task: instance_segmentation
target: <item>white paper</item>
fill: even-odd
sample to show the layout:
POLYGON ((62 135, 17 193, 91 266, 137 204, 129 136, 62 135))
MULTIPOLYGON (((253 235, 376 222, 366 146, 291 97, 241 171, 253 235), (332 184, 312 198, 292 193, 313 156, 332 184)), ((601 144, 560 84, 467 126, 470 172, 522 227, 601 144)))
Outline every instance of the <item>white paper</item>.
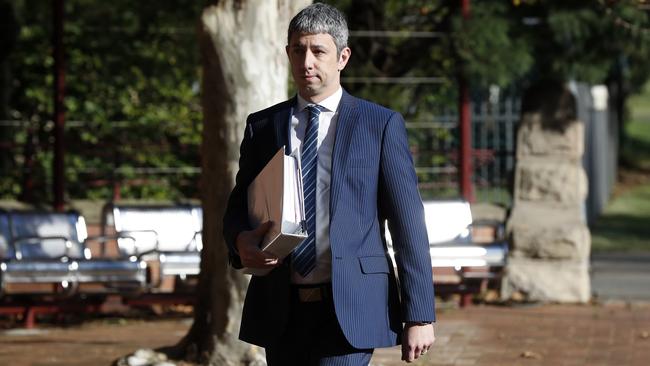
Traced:
MULTIPOLYGON (((268 252, 282 259, 289 255, 293 249, 301 243, 307 236, 304 230, 304 217, 302 183, 299 163, 294 152, 291 156, 284 156, 284 148, 281 148, 250 185, 248 189, 248 205, 250 225, 254 228, 267 221, 272 220, 272 225, 260 244, 261 249, 268 252)), ((246 268, 245 273, 260 275, 268 273, 271 269, 256 269, 246 268)))

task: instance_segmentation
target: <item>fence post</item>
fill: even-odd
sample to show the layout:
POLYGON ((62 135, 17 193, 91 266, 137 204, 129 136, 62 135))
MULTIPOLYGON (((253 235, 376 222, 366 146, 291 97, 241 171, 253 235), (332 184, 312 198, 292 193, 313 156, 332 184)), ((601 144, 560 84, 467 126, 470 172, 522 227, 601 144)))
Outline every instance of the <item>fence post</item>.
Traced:
MULTIPOLYGON (((460 149, 459 153, 460 163, 460 188, 463 198, 469 202, 474 202, 475 200, 472 184, 472 145, 470 112, 469 91, 468 83, 462 74, 459 81, 459 117, 460 149)), ((468 20, 470 13, 470 0, 461 0, 464 21, 468 20)))
POLYGON ((54 60, 54 152, 53 167, 53 191, 54 201, 53 205, 55 211, 63 211, 64 207, 64 128, 65 123, 64 114, 64 92, 65 84, 64 77, 65 73, 64 66, 63 35, 64 30, 63 27, 64 7, 63 0, 55 0, 53 3, 53 18, 54 32, 53 36, 54 60))

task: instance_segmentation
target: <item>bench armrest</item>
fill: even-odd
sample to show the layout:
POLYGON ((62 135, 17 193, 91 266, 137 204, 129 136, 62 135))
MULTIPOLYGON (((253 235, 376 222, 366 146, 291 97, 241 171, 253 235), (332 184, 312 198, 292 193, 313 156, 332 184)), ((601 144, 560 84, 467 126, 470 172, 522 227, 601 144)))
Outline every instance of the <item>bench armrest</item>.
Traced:
MULTIPOLYGON (((134 237, 127 235, 100 235, 96 236, 90 236, 85 239, 83 244, 85 249, 89 248, 88 247, 88 242, 93 242, 97 243, 101 245, 102 255, 105 255, 106 246, 108 241, 115 241, 118 239, 131 239, 134 243, 136 239, 134 237)), ((136 249, 136 255, 137 253, 137 247, 136 249)))
MULTIPOLYGON (((72 248, 72 241, 68 238, 64 236, 21 236, 13 239, 14 255, 17 260, 23 260, 22 246, 25 245, 21 242, 28 242, 48 240, 60 240, 64 242, 65 250, 63 255, 56 257, 51 257, 54 259, 70 259, 70 251, 72 248)), ((26 243, 29 244, 38 244, 36 243, 26 243)))
POLYGON ((134 251, 137 256, 141 256, 144 254, 151 252, 159 252, 159 235, 157 231, 152 229, 144 229, 140 230, 126 230, 118 232, 117 235, 121 238, 131 238, 134 242, 134 251), (154 249, 146 252, 140 253, 137 244, 137 239, 131 234, 136 234, 139 233, 150 233, 155 236, 155 240, 154 249))
POLYGON ((194 235, 193 236, 190 240, 186 246, 186 251, 190 251, 193 242, 194 244, 195 242, 195 251, 199 251, 202 250, 198 248, 202 247, 202 243, 196 243, 197 236, 202 234, 202 231, 195 231, 194 235))
POLYGON ((108 241, 120 239, 129 239, 133 241, 137 240, 132 236, 126 235, 101 235, 97 236, 88 236, 84 242, 93 241, 105 245, 108 241))

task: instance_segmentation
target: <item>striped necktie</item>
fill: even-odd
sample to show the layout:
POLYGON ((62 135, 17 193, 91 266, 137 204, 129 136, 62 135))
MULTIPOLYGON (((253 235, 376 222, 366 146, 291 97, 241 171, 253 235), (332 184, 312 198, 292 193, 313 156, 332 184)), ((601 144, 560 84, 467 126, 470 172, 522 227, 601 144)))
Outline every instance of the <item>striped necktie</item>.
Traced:
POLYGON ((317 146, 319 123, 319 116, 323 107, 316 105, 311 105, 306 108, 309 112, 309 120, 306 128, 305 135, 302 146, 301 161, 304 198, 304 206, 308 236, 298 247, 294 249, 292 256, 292 263, 294 270, 304 278, 314 269, 316 262, 316 237, 315 233, 316 227, 316 194, 317 172, 317 146))

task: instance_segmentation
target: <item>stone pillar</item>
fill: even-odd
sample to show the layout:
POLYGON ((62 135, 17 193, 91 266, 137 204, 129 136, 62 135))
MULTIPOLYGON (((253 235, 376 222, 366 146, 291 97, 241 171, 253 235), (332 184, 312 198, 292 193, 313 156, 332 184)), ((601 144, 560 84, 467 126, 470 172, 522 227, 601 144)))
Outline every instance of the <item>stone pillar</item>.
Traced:
POLYGON ((581 162, 584 149, 584 123, 576 119, 575 99, 562 84, 546 84, 532 88, 524 97, 522 108, 522 116, 517 135, 516 165, 513 198, 514 205, 507 224, 507 232, 511 242, 511 249, 501 294, 507 299, 515 296, 532 301, 587 302, 591 296, 589 274, 590 233, 585 221, 583 208, 587 193, 587 178, 581 162))

